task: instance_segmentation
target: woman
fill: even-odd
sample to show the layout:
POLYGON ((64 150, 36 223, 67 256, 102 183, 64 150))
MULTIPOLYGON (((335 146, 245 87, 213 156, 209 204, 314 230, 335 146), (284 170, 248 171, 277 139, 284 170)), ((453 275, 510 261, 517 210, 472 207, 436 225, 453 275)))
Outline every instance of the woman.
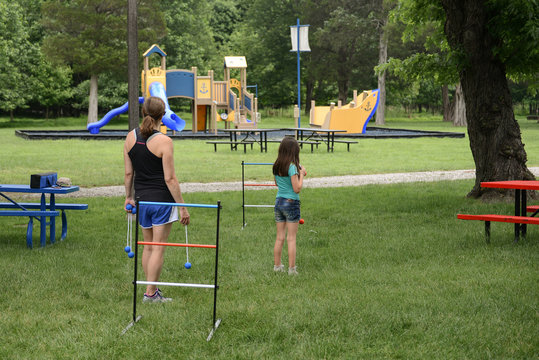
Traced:
MULTIPOLYGON (((127 135, 124 146, 125 177, 124 177, 126 196, 124 208, 129 204, 135 206, 135 196, 138 201, 184 203, 179 184, 175 174, 173 155, 173 144, 170 138, 158 131, 162 117, 165 113, 165 104, 159 97, 150 97, 145 100, 142 108, 143 116, 142 124, 127 135)), ((170 233, 173 222, 178 221, 178 208, 171 206, 144 206, 139 209, 139 220, 145 242, 166 242, 170 233)), ((155 282, 159 280, 164 258, 165 246, 145 246, 143 250, 142 265, 147 281, 155 282)), ((162 292, 154 285, 148 285, 142 302, 167 302, 173 300, 163 296, 162 292)), ((190 221, 190 216, 186 207, 180 207, 180 223, 187 226, 190 221)))

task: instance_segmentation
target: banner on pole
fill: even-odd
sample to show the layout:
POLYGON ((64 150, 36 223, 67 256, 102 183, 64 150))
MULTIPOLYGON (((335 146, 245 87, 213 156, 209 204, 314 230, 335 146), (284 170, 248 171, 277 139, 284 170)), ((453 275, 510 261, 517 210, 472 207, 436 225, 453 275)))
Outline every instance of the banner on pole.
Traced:
MULTIPOLYGON (((310 52, 311 50, 309 46, 308 33, 309 25, 299 25, 299 39, 300 45, 299 52, 310 52)), ((297 46, 298 38, 298 26, 290 26, 291 36, 292 50, 290 51, 297 52, 299 47, 297 46)))

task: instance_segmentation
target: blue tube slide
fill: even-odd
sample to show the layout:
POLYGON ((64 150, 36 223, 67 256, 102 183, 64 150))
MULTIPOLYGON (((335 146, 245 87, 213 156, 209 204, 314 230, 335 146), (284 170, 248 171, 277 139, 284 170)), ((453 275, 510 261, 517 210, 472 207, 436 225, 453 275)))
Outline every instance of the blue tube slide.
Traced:
MULTIPOLYGON (((110 120, 118 115, 126 113, 128 110, 128 101, 125 104, 108 112, 103 118, 96 122, 87 125, 87 130, 92 134, 98 134, 101 127, 107 124, 110 120)), ((144 101, 144 97, 139 97, 138 101, 141 105, 144 101)))
POLYGON ((186 122, 173 112, 171 110, 167 98, 165 89, 162 83, 158 82, 154 82, 150 84, 149 89, 150 95, 161 98, 164 101, 166 110, 165 114, 162 119, 163 124, 172 130, 181 131, 185 128, 186 122))

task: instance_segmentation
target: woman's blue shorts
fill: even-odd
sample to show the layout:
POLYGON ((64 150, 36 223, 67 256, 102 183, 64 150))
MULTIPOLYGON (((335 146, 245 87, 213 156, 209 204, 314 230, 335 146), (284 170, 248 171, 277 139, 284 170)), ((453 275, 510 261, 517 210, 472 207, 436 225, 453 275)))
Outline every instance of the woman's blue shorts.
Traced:
POLYGON ((277 197, 275 202, 274 213, 276 222, 288 222, 292 223, 299 222, 300 218, 300 201, 298 200, 288 199, 280 197, 277 197))
POLYGON ((178 212, 177 207, 173 206, 149 205, 143 205, 145 206, 140 206, 139 219, 140 226, 145 229, 151 228, 154 226, 164 225, 173 222, 178 221, 178 212))

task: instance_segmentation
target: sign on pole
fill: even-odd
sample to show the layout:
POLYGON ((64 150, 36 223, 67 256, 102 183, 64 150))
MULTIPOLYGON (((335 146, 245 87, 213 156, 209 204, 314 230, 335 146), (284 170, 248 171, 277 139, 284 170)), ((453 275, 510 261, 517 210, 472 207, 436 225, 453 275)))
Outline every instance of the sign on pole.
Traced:
MULTIPOLYGON (((310 25, 300 25, 299 18, 297 18, 297 24, 294 26, 290 26, 291 35, 292 51, 297 53, 297 78, 298 94, 298 98, 297 105, 301 114, 301 98, 300 91, 301 87, 300 82, 300 52, 311 52, 309 45, 308 38, 308 30, 310 25)), ((301 127, 301 117, 299 114, 298 121, 298 127, 301 127)))

